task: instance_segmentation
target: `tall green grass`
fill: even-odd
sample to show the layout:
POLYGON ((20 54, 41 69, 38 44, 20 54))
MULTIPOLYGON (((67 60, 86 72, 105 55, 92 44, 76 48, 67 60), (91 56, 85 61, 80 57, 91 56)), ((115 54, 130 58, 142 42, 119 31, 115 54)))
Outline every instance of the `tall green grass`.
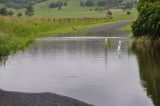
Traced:
POLYGON ((159 51, 160 49, 160 37, 159 37, 155 39, 152 38, 147 36, 141 36, 143 37, 136 38, 133 43, 132 48, 134 51, 142 52, 155 51, 159 51))
POLYGON ((8 54, 13 53, 17 50, 22 49, 23 49, 28 45, 34 41, 36 37, 42 37, 46 35, 60 33, 64 33, 73 31, 73 29, 79 30, 80 29, 85 28, 92 25, 102 24, 113 21, 111 20, 106 20, 106 18, 97 18, 99 19, 93 18, 43 18, 23 17, 19 18, 13 17, 0 17, 0 56, 10 55, 8 54))

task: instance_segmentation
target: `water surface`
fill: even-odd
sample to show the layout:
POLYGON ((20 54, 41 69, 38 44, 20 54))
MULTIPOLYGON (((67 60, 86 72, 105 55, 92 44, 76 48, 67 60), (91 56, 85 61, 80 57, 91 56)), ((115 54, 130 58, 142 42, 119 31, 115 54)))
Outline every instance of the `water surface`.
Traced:
POLYGON ((138 54, 130 53, 127 48, 128 48, 128 44, 123 44, 120 51, 117 51, 117 47, 119 39, 113 40, 114 44, 109 47, 107 46, 105 41, 105 37, 95 37, 53 37, 38 39, 35 44, 30 47, 24 52, 19 52, 13 56, 9 56, 5 64, 0 66, 0 88, 4 90, 10 91, 27 92, 50 92, 59 94, 67 96, 78 99, 97 106, 159 106, 160 93, 159 89, 160 85, 158 82, 160 79, 160 69, 159 65, 160 61, 155 59, 152 55, 138 54), (146 61, 145 58, 147 57, 153 60, 152 62, 146 61), (154 62, 157 65, 150 64, 154 62), (156 72, 156 78, 154 77, 156 72))

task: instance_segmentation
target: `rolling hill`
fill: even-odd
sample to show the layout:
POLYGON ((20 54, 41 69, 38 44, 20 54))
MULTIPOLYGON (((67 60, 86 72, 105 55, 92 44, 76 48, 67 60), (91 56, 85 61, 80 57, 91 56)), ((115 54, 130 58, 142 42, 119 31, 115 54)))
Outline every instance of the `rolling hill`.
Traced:
MULTIPOLYGON (((26 1, 26 5, 29 5, 31 3, 34 9, 34 16, 44 16, 62 17, 105 17, 106 15, 106 13, 104 11, 104 7, 97 7, 98 6, 92 7, 81 7, 80 4, 81 1, 87 1, 85 0, 62 0, 60 1, 65 2, 67 2, 67 5, 62 7, 61 9, 55 8, 51 8, 49 7, 51 3, 59 1, 61 0, 10 0, 5 0, 6 1, 5 3, 4 0, 2 0, 0 0, 1 2, 1 3, 0 7, 4 7, 4 6, 8 8, 8 10, 15 12, 15 16, 16 15, 21 12, 24 16, 26 8, 23 8, 18 9, 13 6, 7 5, 12 3, 14 1, 22 1, 20 2, 14 2, 17 3, 16 6, 22 4, 24 4, 26 1), (102 10, 100 11, 95 11, 96 8, 98 8, 102 10), (12 2, 8 3, 10 1, 12 1, 12 2)), ((113 15, 114 17, 119 18, 117 17, 122 18, 127 16, 129 18, 134 18, 136 13, 138 13, 134 10, 130 10, 132 14, 129 16, 126 15, 126 11, 123 11, 119 9, 112 9, 113 15), (115 13, 117 14, 114 14, 115 13)), ((104 1, 102 0, 93 0, 96 1, 104 1)), ((110 0, 113 1, 118 1, 116 0, 110 0)), ((21 5, 22 8, 24 5, 21 5)))
MULTIPOLYGON (((0 3, 4 3, 5 5, 9 7, 22 8, 29 6, 32 6, 42 2, 49 1, 49 2, 62 1, 71 1, 69 0, 0 0, 0 3)), ((137 0, 108 0, 109 3, 111 4, 109 5, 111 5, 123 2, 128 2, 135 1, 137 0)), ((94 2, 99 1, 107 1, 107 0, 89 0, 94 2)), ((82 1, 83 2, 88 0, 75 0, 73 1, 78 2, 82 1)))
POLYGON ((47 0, 0 0, 0 2, 5 4, 5 5, 9 7, 22 8, 29 6, 34 5, 38 3, 46 1, 47 0))

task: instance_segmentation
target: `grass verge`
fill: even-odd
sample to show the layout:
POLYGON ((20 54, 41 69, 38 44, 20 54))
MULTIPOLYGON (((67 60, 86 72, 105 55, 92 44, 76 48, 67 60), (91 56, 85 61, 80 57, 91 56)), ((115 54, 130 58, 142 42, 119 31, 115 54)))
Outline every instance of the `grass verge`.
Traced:
POLYGON ((95 25, 98 25, 111 22, 115 20, 107 20, 104 18, 97 18, 99 19, 93 18, 53 18, 49 18, 25 17, 18 18, 14 17, 0 17, 0 56, 5 56, 15 52, 16 50, 23 49, 35 40, 36 37, 44 37, 53 34, 61 33, 65 33, 79 30, 85 28, 95 25))
POLYGON ((160 49, 160 37, 156 38, 157 39, 152 39, 152 38, 145 36, 141 36, 143 37, 136 38, 133 43, 132 48, 135 52, 136 51, 140 52, 138 51, 142 52, 155 51, 159 51, 160 49))

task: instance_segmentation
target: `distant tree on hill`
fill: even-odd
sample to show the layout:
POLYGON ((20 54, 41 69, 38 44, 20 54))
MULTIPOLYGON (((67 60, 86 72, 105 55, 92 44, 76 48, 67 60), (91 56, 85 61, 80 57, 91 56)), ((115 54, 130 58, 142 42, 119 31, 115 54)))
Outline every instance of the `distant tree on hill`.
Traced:
POLYGON ((62 7, 64 3, 61 1, 57 1, 58 7, 62 7))
POLYGON ((23 15, 21 12, 20 13, 19 12, 17 16, 20 17, 23 15))
POLYGON ((82 1, 81 0, 80 5, 81 7, 85 7, 85 3, 82 1))
POLYGON ((69 4, 66 2, 64 2, 63 5, 66 6, 69 4))
POLYGON ((88 0, 85 2, 85 6, 90 7, 96 6, 95 5, 94 1, 90 0, 88 0))
POLYGON ((130 15, 132 13, 129 11, 127 11, 127 15, 130 15))
POLYGON ((27 16, 31 16, 34 15, 34 10, 32 6, 30 6, 25 9, 27 9, 25 13, 27 16))
POLYGON ((57 3, 51 3, 49 7, 52 8, 57 8, 58 7, 57 3))
POLYGON ((0 3, 4 3, 6 6, 10 7, 21 8, 25 8, 29 6, 32 6, 38 3, 46 1, 47 0, 0 0, 0 3))
POLYGON ((107 13, 107 18, 113 19, 112 18, 112 13, 113 12, 109 11, 107 13))
MULTIPOLYGON (((109 7, 114 8, 118 7, 119 8, 121 6, 125 8, 125 9, 129 9, 132 8, 133 4, 135 4, 135 0, 108 0, 109 7)), ((83 7, 93 7, 94 6, 103 7, 107 4, 107 0, 83 0, 81 1, 80 2, 80 6, 83 7)))
POLYGON ((67 2, 63 3, 62 1, 57 1, 56 3, 52 2, 54 3, 51 3, 49 7, 52 8, 56 8, 61 9, 63 5, 64 6, 67 6, 67 2))
POLYGON ((106 1, 98 1, 97 4, 97 6, 105 6, 106 5, 106 1))
POLYGON ((61 10, 63 8, 60 6, 59 5, 58 10, 61 10))
POLYGON ((10 11, 8 13, 9 16, 13 16, 14 14, 14 12, 10 11))
POLYGON ((8 12, 6 8, 1 8, 0 11, 0 15, 5 16, 9 15, 8 14, 8 12))

